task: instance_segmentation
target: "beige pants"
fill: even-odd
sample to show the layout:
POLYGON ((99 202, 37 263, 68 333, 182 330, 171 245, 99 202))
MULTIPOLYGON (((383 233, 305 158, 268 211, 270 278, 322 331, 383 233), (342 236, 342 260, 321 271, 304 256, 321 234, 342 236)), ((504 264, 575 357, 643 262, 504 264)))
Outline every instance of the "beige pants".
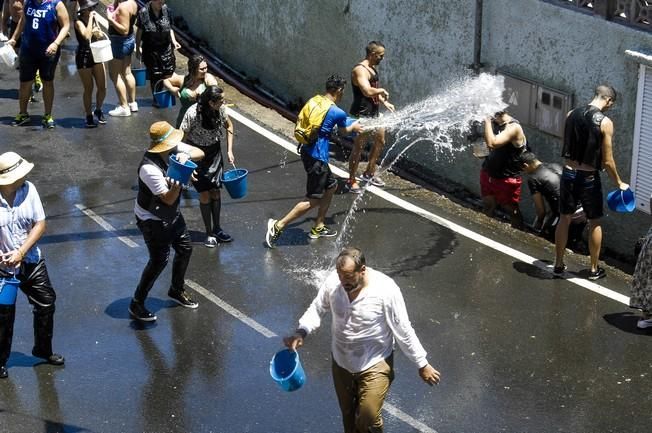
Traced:
POLYGON ((393 353, 389 357, 364 371, 357 373, 352 373, 341 367, 333 360, 332 365, 332 370, 334 385, 342 415, 345 433, 383 433, 383 422, 381 414, 383 403, 394 377, 393 366, 393 353))

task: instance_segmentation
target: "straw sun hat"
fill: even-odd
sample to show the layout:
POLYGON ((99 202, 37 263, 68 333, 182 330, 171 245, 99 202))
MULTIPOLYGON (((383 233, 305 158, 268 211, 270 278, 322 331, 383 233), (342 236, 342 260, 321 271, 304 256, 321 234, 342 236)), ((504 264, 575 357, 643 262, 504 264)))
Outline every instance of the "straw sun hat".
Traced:
POLYGON ((155 153, 160 153, 168 151, 176 147, 183 137, 184 133, 180 130, 176 129, 166 121, 159 121, 152 124, 150 128, 150 135, 151 143, 148 152, 155 153))
POLYGON ((21 156, 14 152, 7 152, 0 155, 0 185, 9 185, 26 176, 32 169, 34 165, 21 157, 21 156))

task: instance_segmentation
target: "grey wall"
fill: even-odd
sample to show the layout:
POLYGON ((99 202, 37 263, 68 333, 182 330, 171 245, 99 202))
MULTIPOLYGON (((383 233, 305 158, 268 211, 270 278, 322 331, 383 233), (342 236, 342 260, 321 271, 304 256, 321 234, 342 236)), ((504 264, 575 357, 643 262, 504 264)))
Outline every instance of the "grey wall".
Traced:
MULTIPOLYGON (((363 58, 365 44, 372 39, 382 40, 386 46, 386 57, 380 68, 382 85, 389 90, 392 102, 399 107, 441 90, 453 79, 465 73, 466 65, 472 64, 475 1, 409 0, 168 0, 176 14, 184 17, 194 33, 207 41, 229 65, 251 77, 255 77, 287 101, 305 100, 320 90, 326 77, 332 73, 348 76, 353 65, 363 58)), ((606 21, 599 18, 537 0, 484 0, 482 61, 490 68, 499 68, 539 83, 574 94, 576 103, 589 102, 595 85, 604 81, 611 83, 621 93, 616 108, 609 114, 616 126, 615 147, 616 161, 622 178, 628 182, 631 162, 638 74, 638 65, 623 54, 626 49, 652 52, 652 34, 606 21)), ((479 196, 478 174, 480 163, 467 151, 451 156, 433 153, 429 146, 415 146, 407 155, 407 159, 427 165, 426 169, 460 184, 479 196)), ((646 232, 650 216, 637 212, 629 215, 610 214, 605 220, 605 245, 625 255, 632 255, 634 239, 646 232)), ((560 139, 528 128, 528 140, 544 161, 559 161, 560 139)), ((532 205, 525 191, 522 207, 527 218, 533 217, 532 205)), ((605 191, 615 186, 603 175, 605 191)), ((351 99, 348 94, 342 105, 348 107, 351 99)))

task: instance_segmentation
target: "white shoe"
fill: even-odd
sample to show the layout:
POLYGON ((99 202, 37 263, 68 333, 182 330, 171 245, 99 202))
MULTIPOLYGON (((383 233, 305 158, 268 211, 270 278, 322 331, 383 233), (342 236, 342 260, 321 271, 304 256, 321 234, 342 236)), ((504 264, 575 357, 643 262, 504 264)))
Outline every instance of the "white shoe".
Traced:
POLYGON ((117 106, 117 107, 107 113, 111 116, 118 117, 126 117, 131 116, 131 112, 130 109, 122 107, 123 106, 117 106))
POLYGON ((128 103, 129 108, 131 112, 138 112, 139 109, 138 106, 137 102, 131 102, 133 103, 128 103))
POLYGON ((385 186, 385 182, 384 182, 379 178, 374 176, 370 176, 365 173, 363 173, 361 177, 361 180, 366 183, 368 183, 374 186, 379 187, 381 188, 385 186))
POLYGON ((213 236, 207 236, 206 241, 205 239, 204 245, 209 248, 213 248, 217 246, 217 241, 215 237, 213 236))
POLYGON ((641 329, 652 327, 652 318, 648 318, 650 319, 642 319, 637 322, 637 327, 641 329))

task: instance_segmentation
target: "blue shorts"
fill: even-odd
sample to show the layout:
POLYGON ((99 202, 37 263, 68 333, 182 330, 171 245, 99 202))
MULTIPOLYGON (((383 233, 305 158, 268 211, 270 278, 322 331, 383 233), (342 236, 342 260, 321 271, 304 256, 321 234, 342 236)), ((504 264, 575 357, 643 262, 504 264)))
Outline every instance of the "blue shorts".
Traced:
POLYGON ((574 170, 564 166, 560 184, 560 213, 564 215, 569 215, 575 213, 579 205, 583 207, 587 220, 597 219, 603 216, 603 201, 600 175, 598 171, 590 171, 574 170))
POLYGON ((112 54, 114 59, 122 59, 129 56, 134 52, 135 46, 135 37, 133 33, 132 35, 126 36, 110 35, 111 46, 112 50, 112 54))

